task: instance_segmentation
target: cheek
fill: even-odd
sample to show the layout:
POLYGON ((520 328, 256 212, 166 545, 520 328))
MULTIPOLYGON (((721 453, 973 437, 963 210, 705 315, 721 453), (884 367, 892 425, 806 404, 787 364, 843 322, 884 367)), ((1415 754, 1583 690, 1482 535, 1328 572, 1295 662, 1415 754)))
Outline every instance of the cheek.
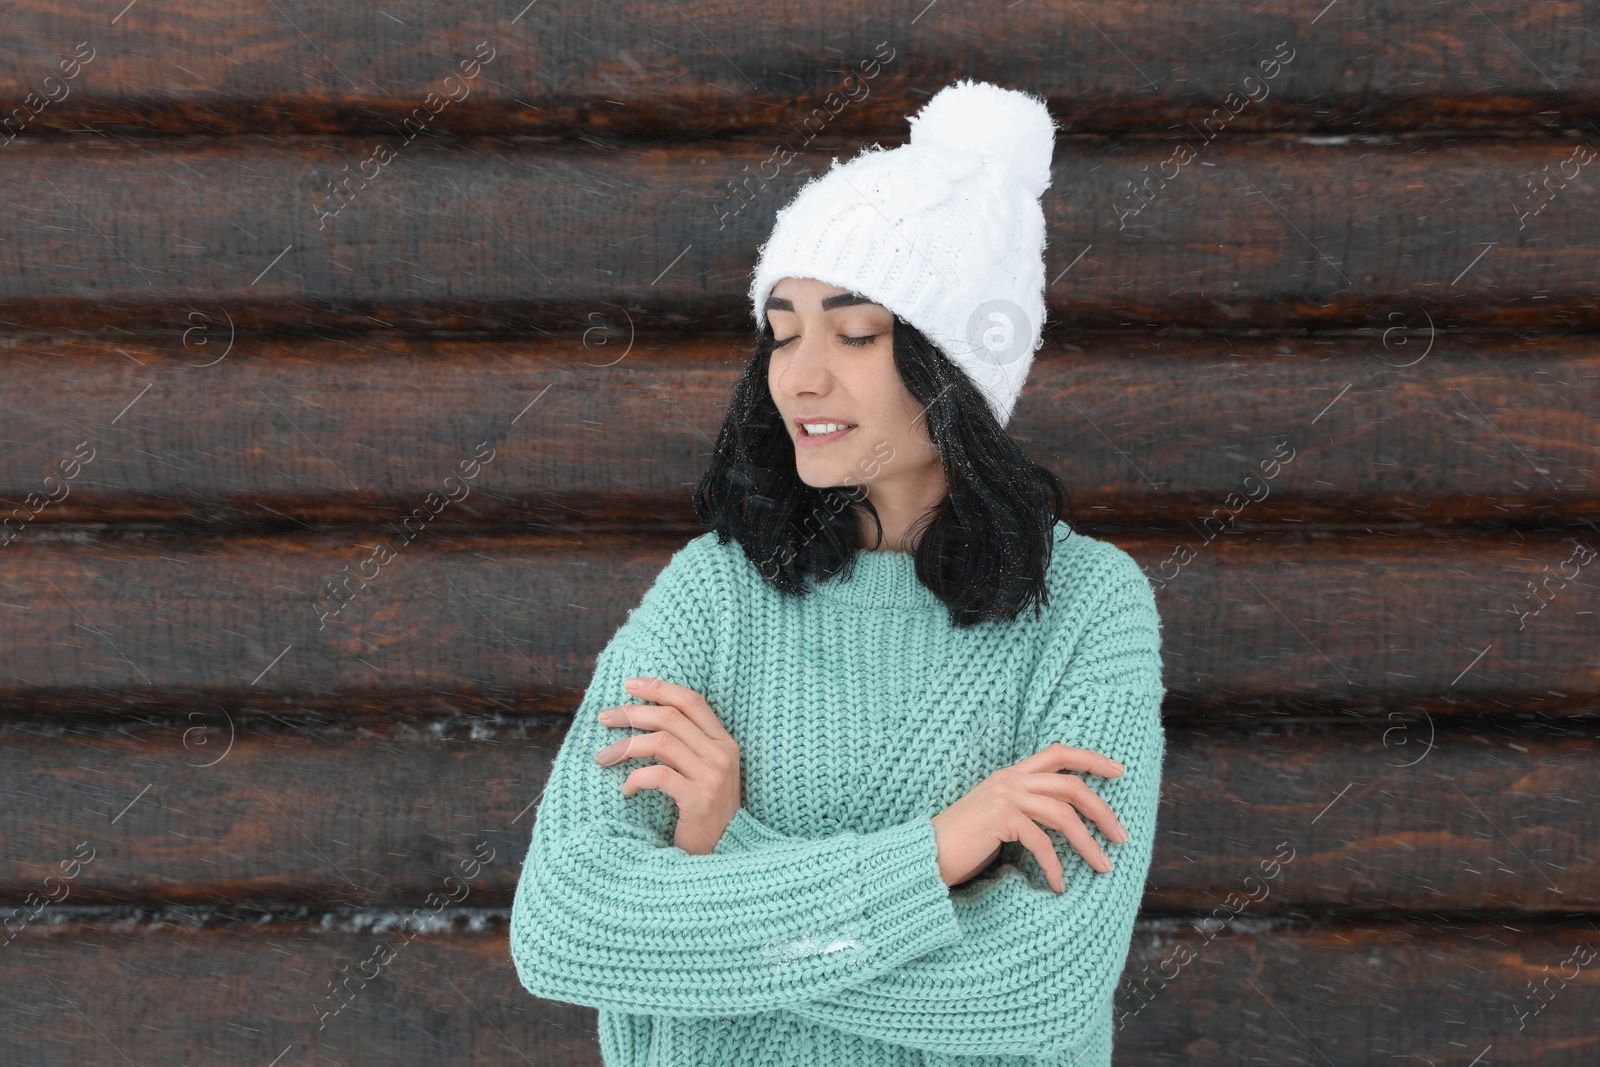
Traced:
POLYGON ((920 410, 920 406, 906 389, 894 364, 892 350, 888 344, 881 344, 869 353, 864 353, 860 359, 841 367, 839 376, 865 415, 869 415, 875 422, 888 428, 904 422, 899 413, 900 409, 909 405, 915 410, 920 410))
MULTIPOLYGON (((938 461, 937 451, 924 429, 924 420, 912 426, 903 419, 886 432, 877 435, 877 439, 885 442, 879 451, 882 455, 893 456, 892 469, 904 471, 918 469, 938 461)), ((920 411, 920 404, 913 413, 920 411)))

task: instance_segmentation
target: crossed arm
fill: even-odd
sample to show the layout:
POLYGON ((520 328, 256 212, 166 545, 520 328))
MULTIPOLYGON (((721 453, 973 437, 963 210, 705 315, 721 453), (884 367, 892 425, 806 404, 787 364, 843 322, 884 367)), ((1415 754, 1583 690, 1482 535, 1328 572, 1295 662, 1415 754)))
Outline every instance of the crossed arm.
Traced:
MULTIPOLYGON (((834 993, 819 994, 785 1007, 795 1014, 853 1033, 946 1055, 1026 1055, 1067 1063, 1085 1040, 1095 1037, 1123 970, 1151 859, 1165 745, 1160 716, 1159 624, 1147 582, 1125 554, 1119 556, 1099 608, 1075 643, 1054 648, 1034 677, 1010 756, 1018 761, 1056 741, 1110 755, 1126 765, 1125 775, 1097 780, 1095 788, 1130 831, 1109 873, 1095 873, 1054 828, 1047 828, 1066 879, 1066 893, 1056 894, 1032 853, 1022 850, 1018 863, 1001 865, 999 879, 968 882, 949 891, 960 937, 915 959, 834 993)), ((741 810, 739 832, 719 845, 719 850, 776 849, 785 840, 741 810)))
POLYGON ((553 767, 511 913, 511 951, 522 983, 536 996, 632 1013, 705 1017, 783 1009, 848 1032, 945 1055, 1063 1056, 1089 1037, 1120 976, 1150 859, 1163 754, 1158 624, 1148 583, 1127 556, 1118 555, 1084 630, 1051 646, 1030 687, 1014 741, 1018 760, 1056 741, 1112 755, 1128 770, 1097 789, 1131 833, 1109 874, 1091 871, 1058 833, 1050 832, 1066 877, 1066 892, 1052 891, 1031 855, 998 876, 949 889, 940 878, 932 822, 925 817, 869 834, 846 833, 816 841, 779 835, 741 807, 711 855, 692 856, 671 846, 672 801, 652 789, 624 798, 620 785, 637 763, 597 766, 593 754, 613 738, 595 717, 601 708, 629 702, 622 680, 635 676, 661 677, 704 693, 708 661, 661 619, 683 619, 655 588, 607 646, 553 767))

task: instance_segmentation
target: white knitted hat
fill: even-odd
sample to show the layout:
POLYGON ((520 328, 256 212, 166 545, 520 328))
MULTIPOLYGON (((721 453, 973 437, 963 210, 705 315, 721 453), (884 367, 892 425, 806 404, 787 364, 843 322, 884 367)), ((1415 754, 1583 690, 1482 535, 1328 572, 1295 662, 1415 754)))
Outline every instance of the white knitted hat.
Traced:
POLYGON ((889 150, 871 144, 845 165, 835 157, 829 170, 810 179, 776 217, 772 232, 760 250, 750 289, 757 330, 765 325, 764 305, 773 286, 784 277, 811 278, 858 293, 894 312, 932 340, 984 392, 1001 427, 1006 425, 1043 336, 1045 219, 1038 199, 1049 186, 1056 125, 1043 101, 1027 93, 966 79, 940 89, 910 121, 910 142, 889 150))

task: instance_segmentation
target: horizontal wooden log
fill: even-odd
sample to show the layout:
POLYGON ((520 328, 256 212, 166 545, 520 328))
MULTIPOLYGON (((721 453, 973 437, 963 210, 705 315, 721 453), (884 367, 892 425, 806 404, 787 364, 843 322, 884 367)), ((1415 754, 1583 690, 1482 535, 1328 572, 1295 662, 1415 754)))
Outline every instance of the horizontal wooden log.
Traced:
MULTIPOLYGON (((704 470, 750 344, 739 338, 682 339, 601 330, 568 341, 264 340, 236 335, 224 321, 199 318, 159 339, 100 341, 61 336, 0 339, 0 388, 16 436, 0 460, 0 498, 22 508, 0 540, 31 539, 62 523, 166 522, 222 529, 272 524, 385 521, 409 512, 487 440, 501 450, 438 523, 535 523, 548 528, 630 526, 643 514, 693 524, 692 491, 704 470), (61 480, 60 471, 86 442, 93 455, 75 478, 61 480)), ((1132 339, 1091 333, 1041 350, 1008 427, 1035 459, 1056 471, 1072 494, 1072 516, 1086 529, 1214 529, 1219 522, 1329 524, 1600 521, 1595 411, 1600 410, 1600 350, 1587 336, 1516 339, 1491 334, 1417 334, 1386 330, 1332 337, 1132 339)))
POLYGON ((1320 1063, 1343 1067, 1412 1058, 1454 1067, 1495 1062, 1577 1065, 1592 1059, 1600 1042, 1593 1029, 1600 992, 1594 959, 1600 936, 1589 922, 1520 929, 1488 924, 1391 922, 1372 925, 1283 926, 1235 918, 1229 925, 1197 927, 1185 921, 1140 924, 1117 997, 1119 1062, 1159 1065, 1234 1064, 1243 1062, 1320 1063), (1479 1058, 1492 1046, 1496 1061, 1479 1058))
POLYGON ((453 924, 438 918, 420 929, 405 926, 407 915, 371 916, 340 929, 295 922, 198 929, 175 915, 166 922, 130 924, 35 923, 8 946, 0 984, 14 1009, 6 1044, 35 1064, 232 1062, 270 1064, 346 1063, 595 1065, 600 1065, 592 1010, 533 998, 520 986, 509 959, 505 925, 469 910, 453 924))
MULTIPOLYGON (((750 331, 747 279, 778 208, 829 159, 822 151, 796 159, 768 182, 759 172, 772 147, 751 141, 613 150, 479 139, 377 146, 365 137, 311 142, 267 138, 158 145, 87 139, 14 145, 0 155, 7 210, 0 213, 0 324, 26 326, 182 331, 195 311, 240 329, 381 331, 385 328, 566 331, 574 339, 595 326, 750 331)), ((1414 143, 1393 138, 1274 136, 1222 144, 1186 130, 1168 140, 1059 145, 1046 198, 1049 336, 1071 340, 1074 330, 1195 326, 1232 332, 1333 327, 1443 329, 1473 326, 1563 330, 1600 325, 1600 288, 1587 235, 1600 230, 1600 199, 1582 192, 1599 160, 1568 141, 1414 143)))
MULTIPOLYGON (((119 1062, 361 1063, 599 1065, 593 1010, 533 999, 521 986, 509 960, 504 914, 479 920, 481 933, 463 929, 415 936, 381 913, 344 923, 213 926, 71 921, 30 929, 9 946, 0 989, 11 1009, 7 1044, 37 1067, 119 1062), (345 1001, 336 1000, 330 984, 349 973, 345 1001)), ((1400 922, 1371 925, 1278 925, 1240 918, 1218 929, 1179 921, 1139 922, 1116 1000, 1116 1061, 1192 1067, 1250 1062, 1319 1063, 1342 1067, 1411 1059, 1444 1067, 1511 1062, 1553 1067, 1588 1067, 1600 1049, 1592 1023, 1600 1009, 1600 935, 1588 924, 1523 925, 1400 922)))
MULTIPOLYGON (((115 536, 11 543, 0 579, 0 692, 17 710, 195 708, 203 700, 303 716, 322 706, 382 721, 422 712, 564 710, 583 692, 596 655, 681 542, 638 543, 619 536, 456 535, 431 529, 425 517, 400 528, 205 538, 115 536)), ((1153 535, 1117 538, 1157 586, 1169 700, 1189 714, 1253 706, 1386 712, 1400 706, 1436 712, 1593 711, 1600 689, 1595 663, 1598 538, 1584 529, 1563 536, 1512 531, 1408 536, 1308 531, 1300 535, 1187 536, 1179 544, 1153 535)))
POLYGON ((1145 909, 1263 914, 1279 911, 1462 911, 1593 912, 1600 883, 1595 856, 1600 834, 1591 814, 1600 792, 1594 772, 1600 747, 1592 722, 1563 726, 1507 718, 1465 722, 1395 710, 1371 725, 1298 725, 1250 728, 1224 723, 1209 729, 1170 728, 1156 850, 1145 898, 1145 909))
POLYGON ((8 6, 8 53, 0 59, 0 106, 28 113, 27 131, 391 131, 431 93, 462 92, 441 82, 482 41, 496 50, 480 77, 434 121, 440 131, 652 136, 667 128, 695 135, 741 132, 788 138, 834 124, 865 134, 903 134, 905 117, 934 89, 966 75, 1045 95, 1069 129, 1121 133, 1200 121, 1232 91, 1259 99, 1234 121, 1239 129, 1314 129, 1531 127, 1572 122, 1593 111, 1600 96, 1600 47, 1572 26, 1572 9, 1558 5, 1482 4, 1470 19, 1438 5, 1299 7, 1282 4, 1246 10, 1228 4, 1118 3, 1090 0, 1069 11, 1020 4, 999 10, 913 4, 887 6, 866 23, 840 1, 754 12, 720 3, 507 6, 502 10, 440 8, 417 0, 397 0, 380 10, 291 0, 135 5, 122 12, 22 0, 8 6), (91 60, 64 82, 59 65, 82 41, 91 60), (1262 68, 1283 44, 1289 63, 1262 68))
MULTIPOLYGON (((215 907, 421 907, 464 892, 470 906, 508 907, 563 725, 461 723, 432 729, 307 727, 290 732, 206 710, 165 723, 60 734, 14 730, 0 736, 0 778, 9 783, 0 834, 0 914, 44 905, 174 904, 215 907)), ((1198 726, 1171 719, 1153 866, 1143 904, 1149 912, 1273 915, 1396 910, 1523 913, 1526 917, 1600 911, 1597 739, 1592 728, 1512 721, 1462 722, 1399 713, 1370 723, 1198 726)))

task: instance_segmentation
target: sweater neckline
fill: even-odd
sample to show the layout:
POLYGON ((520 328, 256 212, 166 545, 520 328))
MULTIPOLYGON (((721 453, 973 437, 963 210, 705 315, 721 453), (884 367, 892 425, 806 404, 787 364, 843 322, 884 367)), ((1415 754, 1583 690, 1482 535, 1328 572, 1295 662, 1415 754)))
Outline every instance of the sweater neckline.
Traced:
MULTIPOLYGON (((813 575, 809 580, 812 591, 828 600, 861 607, 883 609, 929 609, 946 610, 942 601, 917 578, 915 553, 900 551, 872 551, 857 548, 852 577, 846 582, 843 570, 820 582, 813 575)), ((1062 552, 1064 543, 1075 533, 1066 522, 1058 520, 1053 527, 1054 546, 1052 560, 1062 552)))
POLYGON ((812 580, 812 591, 826 599, 861 607, 895 609, 942 607, 942 602, 917 579, 914 554, 902 551, 872 551, 857 549, 853 573, 847 581, 843 570, 822 581, 812 580))

